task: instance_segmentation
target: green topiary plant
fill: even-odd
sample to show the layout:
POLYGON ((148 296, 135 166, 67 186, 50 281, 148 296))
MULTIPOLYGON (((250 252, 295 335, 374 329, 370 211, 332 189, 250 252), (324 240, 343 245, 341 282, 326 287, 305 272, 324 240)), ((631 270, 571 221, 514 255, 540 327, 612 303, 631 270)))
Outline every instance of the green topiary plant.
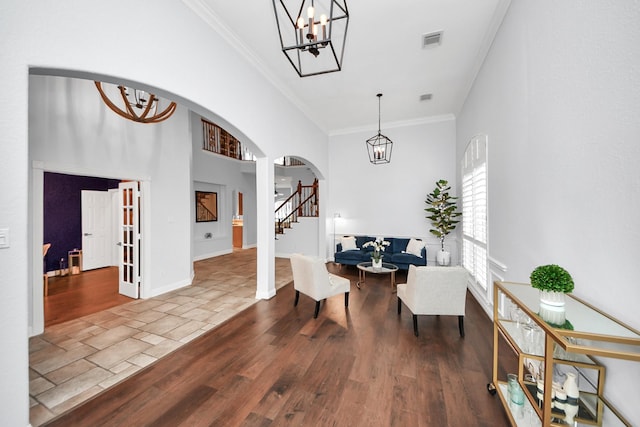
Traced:
POLYGON ((530 279, 532 287, 545 291, 550 291, 568 293, 574 289, 574 282, 570 274, 566 270, 559 266, 554 264, 539 266, 533 270, 530 276, 530 279))
POLYGON ((428 194, 425 203, 430 207, 423 209, 431 214, 425 218, 431 219, 433 227, 430 232, 440 239, 441 245, 441 250, 444 251, 444 242, 445 236, 455 229, 456 225, 460 221, 455 219, 462 214, 457 212, 456 197, 450 196, 449 191, 451 188, 446 180, 440 180, 436 182, 436 187, 432 193, 428 194))

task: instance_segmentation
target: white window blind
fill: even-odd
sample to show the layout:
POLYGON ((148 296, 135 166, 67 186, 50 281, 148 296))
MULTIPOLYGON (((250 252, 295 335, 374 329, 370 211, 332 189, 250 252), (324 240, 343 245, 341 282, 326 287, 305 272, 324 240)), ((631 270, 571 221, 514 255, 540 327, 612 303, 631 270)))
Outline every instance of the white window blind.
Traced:
POLYGON ((463 265, 472 275, 478 285, 487 290, 487 173, 487 136, 477 136, 472 139, 468 145, 463 159, 462 170, 462 185, 463 265))

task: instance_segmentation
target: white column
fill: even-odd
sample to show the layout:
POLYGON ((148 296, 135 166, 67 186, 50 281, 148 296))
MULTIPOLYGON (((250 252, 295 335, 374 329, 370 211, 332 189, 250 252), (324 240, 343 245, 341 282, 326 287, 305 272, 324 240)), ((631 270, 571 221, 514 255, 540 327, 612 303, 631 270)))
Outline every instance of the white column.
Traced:
MULTIPOLYGON (((2 48, 0 52, 0 62, 3 68, 0 89, 2 100, 0 104, 0 134, 3 138, 0 147, 0 229, 6 230, 4 242, 7 246, 0 248, 0 321, 3 347, 0 353, 0 375, 2 386, 0 393, 0 407, 3 425, 26 426, 29 422, 28 332, 32 315, 29 297, 33 298, 33 275, 31 267, 34 262, 30 238, 32 234, 29 223, 29 204, 28 117, 28 70, 18 48, 2 48)), ((2 28, 10 28, 16 2, 4 11, 8 13, 0 19, 2 28)), ((42 250, 40 245, 40 254, 36 262, 40 266, 38 279, 42 281, 42 250)), ((0 32, 4 41, 12 39, 5 30, 0 32)))
POLYGON ((257 158, 256 165, 256 178, 257 234, 257 280, 256 299, 269 299, 275 296, 275 246, 274 199, 273 195, 274 189, 274 168, 273 159, 266 157, 257 158))

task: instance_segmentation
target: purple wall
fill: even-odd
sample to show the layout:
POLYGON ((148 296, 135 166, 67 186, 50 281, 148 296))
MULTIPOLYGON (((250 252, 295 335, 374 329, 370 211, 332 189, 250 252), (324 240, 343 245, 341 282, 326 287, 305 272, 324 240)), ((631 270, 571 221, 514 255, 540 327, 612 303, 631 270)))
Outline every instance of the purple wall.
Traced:
POLYGON ((118 187, 119 180, 91 177, 44 172, 44 206, 43 219, 44 243, 51 243, 52 245, 45 258, 46 271, 56 270, 60 268, 60 259, 64 258, 66 268, 67 264, 68 251, 75 249, 81 249, 82 242, 81 215, 81 190, 93 190, 104 191, 118 187))

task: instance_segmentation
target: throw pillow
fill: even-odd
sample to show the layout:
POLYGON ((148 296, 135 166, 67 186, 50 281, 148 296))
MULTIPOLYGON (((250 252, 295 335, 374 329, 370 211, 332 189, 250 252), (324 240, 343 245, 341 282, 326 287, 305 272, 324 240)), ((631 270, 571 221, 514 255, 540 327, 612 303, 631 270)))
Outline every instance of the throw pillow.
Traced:
POLYGON ((341 238, 342 249, 343 251, 350 250, 354 250, 358 249, 356 245, 355 238, 354 236, 345 236, 341 238))
POLYGON ((424 247, 424 243, 420 240, 416 240, 418 239, 411 238, 407 245, 406 252, 407 253, 420 257, 422 257, 422 256, 421 252, 424 247))

